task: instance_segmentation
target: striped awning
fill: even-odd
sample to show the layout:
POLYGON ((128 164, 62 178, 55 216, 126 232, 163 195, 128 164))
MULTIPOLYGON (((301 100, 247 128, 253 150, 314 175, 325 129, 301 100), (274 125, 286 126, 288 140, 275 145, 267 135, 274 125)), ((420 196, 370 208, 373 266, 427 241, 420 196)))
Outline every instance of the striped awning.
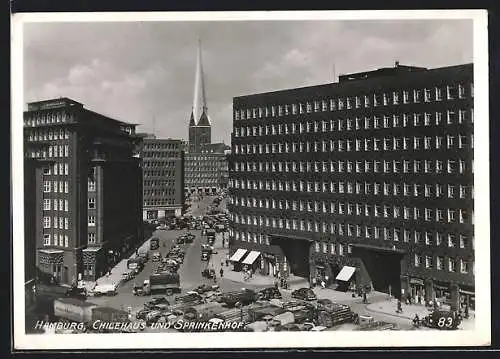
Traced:
POLYGON ((260 252, 256 251, 251 251, 247 256, 242 263, 245 264, 252 265, 255 261, 260 255, 260 252))
POLYGON ((247 251, 246 249, 240 249, 242 248, 238 249, 237 250, 230 258, 229 261, 238 262, 241 260, 247 251))
POLYGON ((355 267, 345 266, 344 266, 337 276, 336 279, 336 280, 345 281, 349 281, 354 273, 355 271, 355 267))

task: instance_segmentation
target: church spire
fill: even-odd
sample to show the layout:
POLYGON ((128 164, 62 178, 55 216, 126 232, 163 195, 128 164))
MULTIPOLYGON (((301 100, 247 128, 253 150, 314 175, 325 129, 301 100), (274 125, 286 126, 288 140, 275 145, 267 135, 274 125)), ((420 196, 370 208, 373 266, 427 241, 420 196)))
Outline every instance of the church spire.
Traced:
POLYGON ((198 39, 197 58, 196 70, 195 79, 194 98, 193 105, 193 115, 196 122, 196 126, 211 126, 211 122, 208 115, 208 111, 206 97, 205 81, 203 69, 202 59, 201 38, 198 39))

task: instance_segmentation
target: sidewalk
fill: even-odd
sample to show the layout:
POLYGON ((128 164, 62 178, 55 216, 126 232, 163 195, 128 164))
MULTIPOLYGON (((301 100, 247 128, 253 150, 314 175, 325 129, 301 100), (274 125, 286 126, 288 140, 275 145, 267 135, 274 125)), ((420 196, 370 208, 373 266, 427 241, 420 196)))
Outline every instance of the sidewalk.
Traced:
MULTIPOLYGON (((386 299, 370 304, 366 305, 366 309, 371 312, 403 318, 410 320, 413 320, 416 314, 421 318, 422 318, 430 314, 433 310, 432 308, 417 304, 405 305, 407 304, 402 304, 403 313, 396 313, 397 305, 397 300, 395 299, 390 300, 386 299)), ((471 310, 469 314, 471 316, 467 319, 463 319, 462 323, 460 326, 461 329, 470 330, 474 328, 474 324, 475 312, 471 310)))
MULTIPOLYGON (((117 287, 121 284, 122 280, 122 274, 127 271, 127 260, 137 257, 135 252, 128 258, 123 259, 119 262, 113 267, 109 276, 105 275, 99 278, 95 281, 82 281, 80 285, 84 287, 89 291, 93 291, 96 285, 107 285, 111 284, 117 287)), ((147 251, 149 250, 149 243, 150 239, 148 239, 138 248, 138 252, 147 251)))

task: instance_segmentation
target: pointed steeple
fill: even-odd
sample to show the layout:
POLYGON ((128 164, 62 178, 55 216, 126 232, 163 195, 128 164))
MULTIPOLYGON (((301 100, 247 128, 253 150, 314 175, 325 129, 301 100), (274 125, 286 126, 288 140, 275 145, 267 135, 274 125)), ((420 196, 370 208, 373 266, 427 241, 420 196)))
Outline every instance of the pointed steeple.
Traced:
POLYGON ((197 126, 196 125, 194 114, 194 108, 193 111, 192 110, 189 123, 189 127, 197 126))
POLYGON ((194 94, 193 105, 193 115, 196 122, 196 126, 211 126, 211 122, 208 115, 208 111, 206 97, 205 80, 204 76, 202 60, 201 39, 198 39, 197 58, 196 70, 195 77, 194 94))

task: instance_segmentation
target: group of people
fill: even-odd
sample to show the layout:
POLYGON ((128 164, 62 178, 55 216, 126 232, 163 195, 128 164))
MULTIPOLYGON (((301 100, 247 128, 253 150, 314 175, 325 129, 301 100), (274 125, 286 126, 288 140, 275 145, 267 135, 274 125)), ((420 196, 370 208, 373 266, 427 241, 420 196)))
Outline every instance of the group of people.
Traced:
POLYGON ((325 289, 329 283, 329 278, 326 274, 325 276, 318 275, 317 277, 313 277, 311 281, 311 286, 314 287, 318 286, 318 285, 323 289, 325 289))

